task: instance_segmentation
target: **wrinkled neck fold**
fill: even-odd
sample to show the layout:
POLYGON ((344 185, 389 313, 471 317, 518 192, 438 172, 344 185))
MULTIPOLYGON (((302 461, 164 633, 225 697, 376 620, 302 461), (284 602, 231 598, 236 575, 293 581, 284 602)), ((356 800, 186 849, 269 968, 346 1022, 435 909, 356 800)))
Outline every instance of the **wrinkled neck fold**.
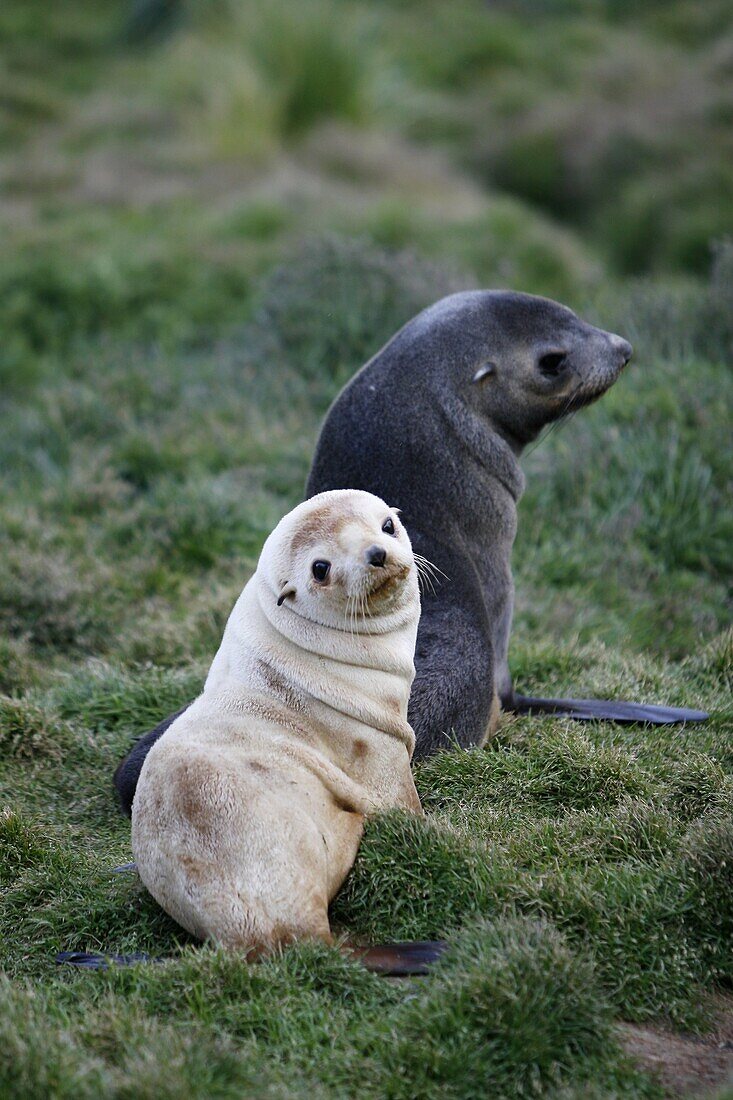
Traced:
POLYGON ((258 679, 263 665, 289 686, 294 711, 317 708, 322 724, 342 725, 344 719, 400 739, 411 755, 415 737, 407 721, 407 706, 414 673, 413 658, 419 612, 418 597, 384 618, 379 633, 344 630, 310 621, 285 603, 279 607, 271 585, 257 572, 245 588, 227 624, 222 645, 212 665, 204 690, 247 692, 258 679))

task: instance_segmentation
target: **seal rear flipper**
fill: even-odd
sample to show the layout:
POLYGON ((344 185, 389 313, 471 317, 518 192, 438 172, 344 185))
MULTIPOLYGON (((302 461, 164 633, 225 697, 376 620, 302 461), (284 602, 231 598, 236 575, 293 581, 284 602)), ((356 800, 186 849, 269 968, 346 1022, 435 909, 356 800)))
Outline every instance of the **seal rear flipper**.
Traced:
MULTIPOLYGON (((368 970, 383 976, 419 976, 427 974, 431 965, 443 955, 449 945, 446 941, 425 941, 388 944, 362 948, 350 947, 343 949, 368 970)), ((140 952, 127 955, 77 951, 58 952, 55 959, 57 965, 68 964, 80 969, 107 970, 111 966, 126 967, 144 963, 160 963, 166 960, 140 952)))
POLYGON ((708 721, 709 715, 705 712, 691 709, 609 700, 579 699, 553 699, 515 695, 506 709, 518 714, 543 713, 585 721, 605 720, 621 724, 637 724, 664 725, 708 721))
POLYGON ((417 976, 427 974, 431 966, 444 954, 448 947, 447 941, 418 941, 378 945, 366 948, 348 947, 348 953, 368 970, 386 976, 417 976))
POLYGON ((165 960, 159 958, 155 958, 145 953, 135 953, 127 955, 109 954, 92 952, 72 951, 58 952, 55 959, 57 965, 68 964, 82 969, 107 970, 110 965, 126 967, 142 963, 158 963, 165 960))

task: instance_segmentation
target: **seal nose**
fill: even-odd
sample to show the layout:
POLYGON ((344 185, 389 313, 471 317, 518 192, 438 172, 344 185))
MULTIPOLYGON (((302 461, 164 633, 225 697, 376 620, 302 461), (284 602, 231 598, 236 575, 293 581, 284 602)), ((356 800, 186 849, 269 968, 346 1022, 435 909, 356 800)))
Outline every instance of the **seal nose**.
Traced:
POLYGON ((372 545, 366 552, 366 558, 368 565, 376 567, 382 567, 385 565, 387 554, 386 550, 376 545, 372 545))
POLYGON ((623 359, 623 365, 626 366, 631 358, 633 353, 633 348, 631 344, 620 336, 612 335, 612 343, 615 349, 620 352, 623 359))

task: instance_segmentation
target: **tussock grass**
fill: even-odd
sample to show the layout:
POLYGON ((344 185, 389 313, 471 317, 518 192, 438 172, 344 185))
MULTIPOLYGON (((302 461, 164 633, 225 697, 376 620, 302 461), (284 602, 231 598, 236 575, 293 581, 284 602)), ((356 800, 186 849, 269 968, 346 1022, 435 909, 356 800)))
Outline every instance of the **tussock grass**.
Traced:
POLYGON ((729 807, 705 817, 695 825, 712 836, 710 858, 686 855, 691 838, 668 810, 651 802, 627 801, 610 815, 596 810, 539 823, 530 812, 521 816, 493 811, 466 816, 459 826, 390 816, 369 827, 355 868, 336 904, 335 916, 373 942, 388 938, 430 938, 457 929, 480 914, 497 917, 517 912, 551 921, 595 958, 603 988, 617 1012, 629 1019, 643 1020, 661 1014, 677 1024, 701 1023, 700 985, 728 972, 720 959, 729 955, 725 917, 718 910, 702 935, 697 914, 705 899, 730 896, 725 871, 718 868, 711 851, 725 848, 730 828, 729 807), (715 865, 718 877, 715 883, 709 878, 715 865), (483 840, 476 839, 478 821, 483 840))
POLYGON ((510 748, 493 752, 467 752, 449 756, 447 761, 440 757, 427 762, 420 772, 426 781, 425 799, 428 806, 445 809, 452 804, 477 802, 503 808, 530 808, 536 814, 615 805, 622 797, 643 794, 644 782, 633 756, 616 748, 598 746, 568 723, 562 723, 560 729, 537 742, 530 741, 523 752, 510 748))
MULTIPOLYGON (((730 896, 733 847, 733 823, 729 814, 694 820, 686 833, 682 853, 685 883, 688 891, 688 906, 686 924, 700 945, 705 959, 716 978, 730 984, 733 967, 733 955, 730 949, 732 928, 731 908, 727 900, 730 896)), ((730 810, 730 790, 725 809, 730 810)))
POLYGON ((47 711, 29 700, 0 695, 0 749, 7 755, 21 758, 26 757, 47 756, 60 760, 68 744, 69 738, 68 730, 59 722, 49 715, 47 711))
POLYGON ((324 372, 341 381, 347 377, 421 309, 441 297, 467 286, 466 279, 442 266, 419 260, 414 254, 389 253, 356 240, 350 241, 335 236, 305 242, 289 262, 277 268, 265 283, 255 306, 255 324, 264 339, 272 339, 283 357, 298 367, 301 374, 322 376, 324 372))
POLYGON ((475 1095, 476 1079, 490 1080, 496 1096, 509 1097, 547 1091, 570 1077, 601 1076, 609 1048, 609 1014, 588 959, 573 952, 557 931, 541 922, 514 918, 487 924, 478 923, 459 941, 441 970, 418 997, 405 1002, 395 1014, 397 1040, 387 1057, 383 1072, 393 1096, 413 1095, 467 1097, 475 1095))
MULTIPOLYGON (((297 1095, 305 1089, 332 1096, 359 1095, 472 1095, 478 1077, 497 1095, 655 1095, 655 1085, 629 1068, 607 1037, 612 1016, 704 1027, 707 992, 730 982, 731 838, 730 640, 722 591, 728 575, 724 499, 730 468, 724 442, 726 382, 710 342, 661 356, 657 314, 639 312, 647 358, 607 398, 530 455, 517 554, 519 598, 512 658, 520 687, 534 692, 612 695, 707 707, 714 715, 708 726, 650 730, 514 718, 488 750, 439 755, 416 772, 427 819, 390 815, 370 823, 353 872, 333 908, 335 926, 364 941, 449 937, 456 950, 429 979, 408 989, 367 976, 332 950, 301 948, 256 968, 191 944, 145 893, 135 876, 111 873, 129 858, 129 826, 115 809, 110 772, 135 736, 197 693, 231 606, 273 522, 299 497, 318 420, 342 378, 427 299, 449 288, 454 274, 412 256, 330 236, 296 250, 254 290, 249 316, 216 344, 141 346, 108 347, 87 334, 88 355, 65 349, 66 368, 17 391, 1 448, 12 462, 1 500, 8 554, 0 583, 5 630, 0 708, 3 902, 0 926, 5 1005, 14 1028, 0 1078, 11 1095, 46 1088, 60 1096, 179 1089, 184 1078, 193 1094, 297 1095), (145 951, 169 962, 101 975, 52 973, 53 954, 66 949, 145 951)), ((719 302, 716 277, 693 288, 692 304, 719 302)), ((633 309, 619 291, 597 303, 598 312, 633 309)))
POLYGON ((364 4, 362 0, 188 5, 144 41, 108 2, 55 12, 37 0, 0 8, 0 213, 5 245, 0 263, 0 467, 0 1092, 11 1097, 456 1097, 658 1097, 662 1090, 624 1061, 611 1029, 616 1017, 703 1028, 711 994, 731 989, 733 739, 730 567, 731 244, 709 242, 731 230, 725 4, 588 5, 364 4), (356 865, 332 911, 338 932, 362 941, 449 937, 452 949, 426 980, 390 983, 366 973, 333 948, 303 945, 256 966, 188 941, 131 876, 112 869, 130 859, 129 824, 116 810, 110 775, 132 739, 198 692, 232 606, 276 520, 300 498, 320 419, 342 382, 418 309, 453 289, 485 283, 555 295, 635 343, 636 357, 614 390, 529 452, 515 560, 518 597, 511 660, 520 691, 663 701, 710 710, 708 725, 652 729, 508 718, 487 750, 440 755, 416 770, 426 819, 390 814, 369 823, 356 865), (54 953, 68 949, 147 953, 166 962, 96 974, 55 969, 54 953))
POLYGON ((61 682, 53 694, 54 705, 61 717, 75 719, 93 734, 123 729, 145 728, 155 723, 156 716, 163 710, 174 711, 197 695, 203 686, 204 669, 161 669, 154 666, 119 669, 96 662, 87 665, 73 677, 61 682))
POLYGON ((3 637, 0 641, 0 691, 11 694, 35 685, 39 677, 39 671, 30 652, 27 642, 21 639, 14 639, 3 637))
POLYGON ((610 1012, 597 988, 590 960, 573 952, 559 934, 541 922, 511 919, 492 925, 479 923, 465 933, 428 982, 419 982, 407 1000, 401 987, 378 980, 329 949, 300 947, 255 968, 210 949, 189 951, 164 966, 138 967, 97 976, 92 984, 76 976, 58 987, 54 997, 3 981, 0 992, 7 1015, 22 1022, 23 1044, 14 1032, 0 1064, 4 1087, 21 1092, 52 1081, 59 1095, 113 1093, 117 1088, 142 1089, 142 1095, 180 1095, 183 1084, 196 1095, 296 1096, 316 1084, 320 1095, 410 1096, 414 1095, 468 1097, 475 1094, 477 1076, 492 1082, 496 1096, 525 1095, 590 1080, 613 1084, 621 1095, 655 1095, 655 1090, 621 1061, 610 1034, 610 1012), (532 1018, 533 1030, 520 1045, 518 1023, 532 1018), (386 1025, 394 1039, 377 1058, 386 1025), (45 1040, 45 1056, 41 1065, 32 1055, 45 1040), (263 1074, 263 1052, 271 1068, 263 1074))
MULTIPOLYGON (((111 872, 130 858, 128 822, 116 812, 110 774, 133 738, 197 693, 231 607, 272 524, 299 498, 318 421, 342 378, 426 300, 450 288, 454 273, 410 255, 331 235, 292 252, 252 291, 250 312, 217 343, 163 343, 149 351, 120 332, 117 348, 88 335, 60 354, 65 367, 16 392, 1 446, 10 471, 0 499, 7 553, 0 584, 5 632, 0 710, 2 831, 0 936, 6 1011, 14 1029, 0 1079, 11 1095, 47 1088, 57 1095, 179 1094, 185 1079, 192 1095, 413 1095, 470 1097, 479 1078, 497 1095, 656 1095, 654 1083, 630 1069, 608 1036, 612 1017, 704 1027, 708 993, 730 983, 731 648, 723 589, 727 580, 725 494, 731 468, 725 446, 727 379, 716 358, 722 342, 658 351, 662 321, 640 310, 645 361, 597 406, 530 453, 517 552, 519 599, 512 657, 519 687, 540 694, 595 694, 701 706, 713 712, 708 726, 647 730, 553 720, 509 719, 489 749, 441 755, 419 766, 417 782, 428 816, 420 821, 396 813, 370 822, 353 872, 333 907, 334 926, 363 941, 448 937, 456 948, 426 982, 390 985, 355 968, 333 949, 301 947, 256 968, 190 943, 131 876, 111 872), (146 953, 168 962, 105 974, 54 973, 53 954, 69 949, 146 953)), ((691 286, 691 309, 718 299, 716 277, 691 286)), ((593 308, 626 316, 633 306, 619 288, 593 308)))

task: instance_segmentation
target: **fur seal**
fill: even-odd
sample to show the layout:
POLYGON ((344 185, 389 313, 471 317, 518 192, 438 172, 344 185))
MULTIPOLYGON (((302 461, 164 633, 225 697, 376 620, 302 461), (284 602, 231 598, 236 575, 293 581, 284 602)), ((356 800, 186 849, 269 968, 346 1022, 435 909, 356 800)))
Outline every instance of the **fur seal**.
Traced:
POLYGON ((163 909, 193 935, 256 956, 299 938, 331 939, 327 909, 354 862, 367 813, 394 808, 423 813, 409 767, 415 740, 407 716, 420 607, 418 577, 409 538, 395 510, 363 491, 339 490, 313 496, 284 517, 266 541, 257 568, 233 609, 201 695, 171 725, 152 748, 143 765, 132 808, 132 846, 141 880, 163 909))
POLYGON ((562 304, 540 297, 505 291, 473 291, 448 296, 412 319, 346 386, 332 406, 321 429, 306 491, 310 494, 347 484, 382 494, 399 506, 416 553, 430 560, 442 575, 434 591, 424 592, 409 716, 416 735, 416 759, 453 744, 465 747, 482 744, 496 727, 499 708, 631 721, 679 721, 705 718, 701 712, 590 700, 545 700, 515 695, 507 660, 514 601, 511 554, 517 527, 517 504, 525 485, 518 458, 545 426, 594 402, 612 386, 632 356, 632 346, 623 338, 590 325, 562 304))
MULTIPOLYGON (((494 730, 500 708, 561 714, 576 718, 655 723, 705 720, 704 712, 608 701, 536 699, 515 695, 507 661, 514 600, 511 553, 517 526, 517 504, 525 484, 519 460, 523 450, 549 424, 595 401, 617 380, 633 351, 627 340, 586 323, 566 306, 544 298, 507 291, 474 291, 447 296, 407 323, 347 384, 329 410, 320 433, 306 491, 308 496, 330 489, 352 487, 372 492, 400 507, 415 550, 433 563, 438 572, 434 589, 426 585, 415 658, 416 672, 408 715, 416 736, 416 758, 455 744, 464 747, 480 744, 494 730)), ((128 811, 143 758, 170 718, 141 738, 115 771, 115 784, 123 808, 128 811)))

